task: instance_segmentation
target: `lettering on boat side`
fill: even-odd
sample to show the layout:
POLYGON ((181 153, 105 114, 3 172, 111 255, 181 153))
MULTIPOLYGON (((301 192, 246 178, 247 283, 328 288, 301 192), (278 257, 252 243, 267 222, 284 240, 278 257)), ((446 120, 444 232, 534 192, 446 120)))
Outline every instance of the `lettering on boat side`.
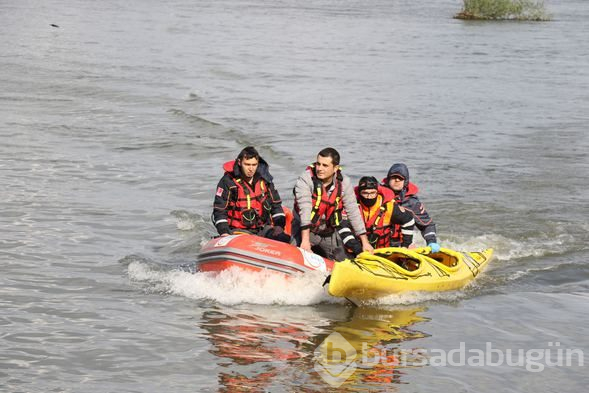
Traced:
POLYGON ((276 256, 279 256, 283 254, 280 251, 271 249, 271 247, 275 247, 274 246, 266 243, 260 242, 255 242, 251 243, 251 247, 252 246, 254 250, 264 253, 276 256))

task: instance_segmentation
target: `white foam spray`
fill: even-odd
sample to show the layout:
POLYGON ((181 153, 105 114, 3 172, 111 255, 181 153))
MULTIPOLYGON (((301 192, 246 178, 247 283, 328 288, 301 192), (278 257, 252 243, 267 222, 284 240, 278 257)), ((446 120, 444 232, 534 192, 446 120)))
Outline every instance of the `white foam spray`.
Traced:
POLYGON ((322 285, 325 279, 325 275, 319 272, 315 272, 290 276, 268 271, 254 272, 233 268, 216 273, 202 272, 192 273, 180 271, 166 271, 156 270, 149 265, 139 262, 131 262, 128 268, 129 277, 132 281, 148 284, 156 291, 196 299, 211 300, 228 305, 244 303, 261 304, 309 305, 330 302, 345 302, 329 296, 322 285))

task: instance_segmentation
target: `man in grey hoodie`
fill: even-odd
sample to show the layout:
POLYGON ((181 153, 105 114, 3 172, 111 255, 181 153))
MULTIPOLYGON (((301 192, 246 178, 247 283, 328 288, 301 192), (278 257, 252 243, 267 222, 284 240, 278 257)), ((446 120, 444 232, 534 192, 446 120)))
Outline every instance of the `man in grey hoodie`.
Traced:
POLYGON ((315 252, 330 259, 340 261, 351 255, 346 253, 346 248, 351 250, 351 254, 357 254, 363 251, 372 251, 373 249, 368 240, 363 219, 358 208, 353 186, 349 177, 341 174, 339 153, 334 148, 325 148, 318 153, 316 162, 307 168, 298 178, 294 189, 295 201, 295 212, 293 232, 298 244, 302 249, 315 252))

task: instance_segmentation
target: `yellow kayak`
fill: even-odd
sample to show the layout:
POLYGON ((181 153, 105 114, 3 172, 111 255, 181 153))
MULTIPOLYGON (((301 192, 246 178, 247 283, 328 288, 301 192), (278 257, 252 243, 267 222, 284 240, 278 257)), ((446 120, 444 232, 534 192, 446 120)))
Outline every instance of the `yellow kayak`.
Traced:
POLYGON ((328 292, 333 296, 360 299, 371 299, 408 291, 444 291, 462 288, 476 277, 491 259, 493 252, 490 248, 480 252, 461 252, 443 248, 438 252, 431 255, 429 247, 410 249, 392 247, 375 250, 373 254, 364 252, 352 260, 347 259, 335 264, 329 282, 328 292))

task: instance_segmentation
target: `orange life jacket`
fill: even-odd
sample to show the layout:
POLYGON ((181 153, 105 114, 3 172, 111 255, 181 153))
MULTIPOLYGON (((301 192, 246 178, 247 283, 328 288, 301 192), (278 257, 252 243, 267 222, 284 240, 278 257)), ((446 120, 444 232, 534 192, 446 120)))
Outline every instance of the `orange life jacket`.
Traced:
POLYGON ((369 207, 365 206, 361 203, 358 204, 365 223, 368 239, 374 248, 390 247, 391 225, 391 219, 393 211, 393 207, 395 202, 394 197, 394 193, 389 189, 385 187, 379 186, 378 189, 377 201, 373 206, 369 207))

